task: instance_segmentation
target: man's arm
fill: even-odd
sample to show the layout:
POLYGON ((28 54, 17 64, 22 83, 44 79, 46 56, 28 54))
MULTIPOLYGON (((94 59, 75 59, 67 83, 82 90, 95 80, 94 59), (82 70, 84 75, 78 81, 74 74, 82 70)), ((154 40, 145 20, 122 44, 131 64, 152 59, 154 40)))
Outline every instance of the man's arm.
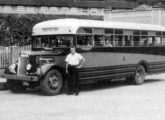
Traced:
POLYGON ((85 62, 85 60, 82 56, 82 60, 81 58, 79 65, 78 64, 77 68, 81 68, 85 62))

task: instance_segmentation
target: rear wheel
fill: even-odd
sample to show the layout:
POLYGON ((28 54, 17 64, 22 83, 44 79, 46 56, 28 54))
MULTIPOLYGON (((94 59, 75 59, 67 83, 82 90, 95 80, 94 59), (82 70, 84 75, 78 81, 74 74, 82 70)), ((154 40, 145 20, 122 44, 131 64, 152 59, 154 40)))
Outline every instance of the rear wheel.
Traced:
POLYGON ((141 65, 139 65, 136 70, 135 72, 134 81, 133 80, 134 84, 139 85, 143 84, 143 83, 145 79, 146 73, 144 67, 141 65))
POLYGON ((55 95, 59 94, 62 88, 63 81, 62 74, 57 70, 50 70, 46 75, 44 79, 40 82, 40 87, 42 92, 46 95, 55 95))
POLYGON ((24 92, 26 88, 27 87, 23 86, 22 82, 17 80, 15 80, 7 79, 7 88, 13 92, 16 93, 24 92))

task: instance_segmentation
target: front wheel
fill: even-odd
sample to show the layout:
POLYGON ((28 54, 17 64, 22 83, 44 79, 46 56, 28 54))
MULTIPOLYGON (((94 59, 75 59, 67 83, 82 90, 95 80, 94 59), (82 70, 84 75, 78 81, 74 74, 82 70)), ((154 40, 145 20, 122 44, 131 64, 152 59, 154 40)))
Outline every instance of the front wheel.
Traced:
POLYGON ((62 88, 63 81, 62 74, 57 70, 50 70, 46 75, 42 81, 41 79, 40 85, 41 91, 46 95, 55 95, 59 94, 62 88))
POLYGON ((143 84, 143 83, 145 79, 146 73, 144 67, 141 65, 139 65, 136 70, 135 73, 134 80, 134 84, 139 85, 143 84))

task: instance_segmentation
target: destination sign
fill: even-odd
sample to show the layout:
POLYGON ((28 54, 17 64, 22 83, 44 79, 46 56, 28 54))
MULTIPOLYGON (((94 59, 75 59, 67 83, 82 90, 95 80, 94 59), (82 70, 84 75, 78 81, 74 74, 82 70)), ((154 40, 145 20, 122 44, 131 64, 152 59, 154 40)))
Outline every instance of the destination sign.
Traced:
POLYGON ((46 32, 51 32, 58 31, 59 28, 55 27, 51 28, 43 28, 43 31, 46 32))

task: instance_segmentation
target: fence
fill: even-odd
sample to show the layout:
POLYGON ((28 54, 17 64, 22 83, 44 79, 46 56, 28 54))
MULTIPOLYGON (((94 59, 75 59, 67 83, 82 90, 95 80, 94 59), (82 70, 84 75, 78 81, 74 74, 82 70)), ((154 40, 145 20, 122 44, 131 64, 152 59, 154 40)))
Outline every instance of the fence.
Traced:
POLYGON ((0 69, 3 69, 10 65, 15 59, 18 59, 18 54, 19 56, 20 51, 31 50, 31 45, 27 46, 23 46, 19 47, 21 46, 16 46, 8 47, 0 46, 0 69))
POLYGON ((9 47, 6 47, 0 46, 0 69, 2 69, 6 67, 11 63, 11 58, 12 60, 11 55, 11 51, 9 47))

